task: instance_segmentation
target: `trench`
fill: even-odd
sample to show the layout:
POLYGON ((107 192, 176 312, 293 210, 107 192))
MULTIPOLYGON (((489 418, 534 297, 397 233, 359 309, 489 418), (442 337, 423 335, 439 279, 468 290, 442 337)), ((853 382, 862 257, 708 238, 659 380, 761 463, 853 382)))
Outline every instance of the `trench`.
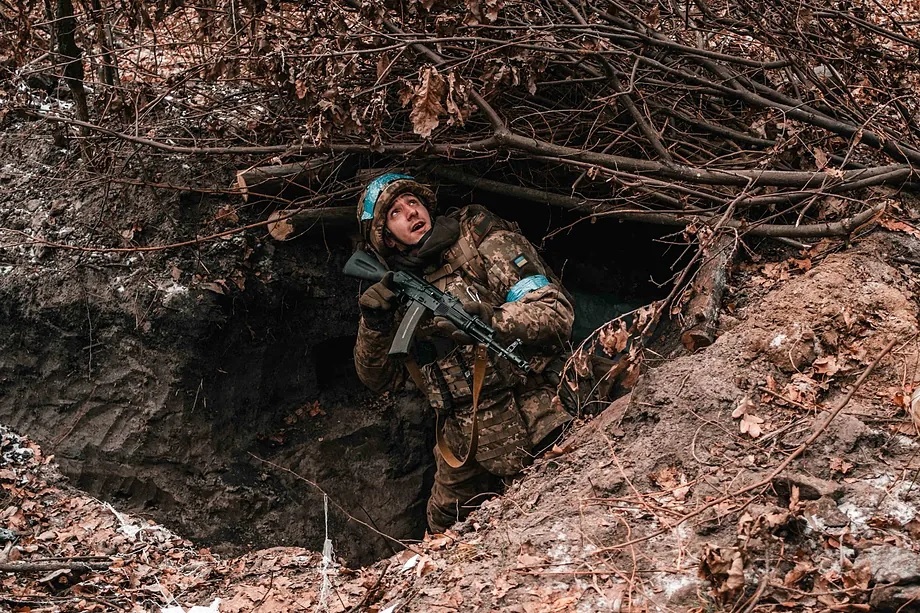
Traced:
MULTIPOLYGON (((408 394, 374 394, 363 388, 355 373, 351 354, 357 326, 357 283, 339 274, 353 247, 348 233, 327 232, 319 242, 308 238, 263 247, 259 257, 271 264, 276 282, 248 284, 243 292, 223 294, 202 291, 151 315, 147 326, 139 327, 137 318, 83 297, 69 305, 39 311, 16 308, 14 294, 4 294, 0 371, 0 421, 48 447, 73 485, 119 507, 146 516, 217 552, 234 553, 257 547, 301 546, 320 551, 328 535, 342 561, 351 567, 366 564, 400 549, 398 542, 422 538, 425 528, 425 505, 433 474, 433 419, 421 398, 408 394), (91 368, 87 369, 87 346, 94 346, 91 368)), ((510 201, 494 202, 483 196, 478 200, 519 225, 576 297, 576 338, 620 313, 660 297, 678 253, 663 238, 662 228, 603 220, 579 223, 562 212, 510 201), (547 238, 547 229, 572 226, 547 238)))

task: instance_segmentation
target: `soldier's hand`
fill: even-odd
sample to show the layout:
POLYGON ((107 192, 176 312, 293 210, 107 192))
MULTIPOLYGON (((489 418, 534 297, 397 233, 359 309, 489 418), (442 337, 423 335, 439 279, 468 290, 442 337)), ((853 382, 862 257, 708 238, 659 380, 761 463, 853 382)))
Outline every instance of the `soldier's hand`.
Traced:
MULTIPOLYGON (((441 317, 435 317, 433 322, 438 330, 439 334, 449 338, 459 345, 471 345, 475 343, 475 340, 454 324, 445 318, 441 317)), ((464 310, 468 313, 478 317, 487 325, 491 326, 494 310, 492 306, 488 304, 479 302, 470 302, 462 305, 464 310)))
POLYGON ((395 307, 397 294, 394 290, 393 283, 393 272, 391 271, 386 273, 382 279, 368 287, 361 295, 359 299, 359 305, 363 310, 382 311, 392 311, 395 307))
POLYGON ((393 272, 388 272, 381 280, 368 287, 361 295, 359 299, 359 308, 366 327, 379 332, 388 332, 393 327, 397 295, 393 287, 393 272))

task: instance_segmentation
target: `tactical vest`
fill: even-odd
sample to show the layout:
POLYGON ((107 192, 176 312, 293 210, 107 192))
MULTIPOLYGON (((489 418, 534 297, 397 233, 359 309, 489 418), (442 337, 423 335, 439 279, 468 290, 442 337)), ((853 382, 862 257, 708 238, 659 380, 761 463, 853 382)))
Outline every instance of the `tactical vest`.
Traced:
MULTIPOLYGON (((482 390, 482 401, 479 415, 477 460, 488 472, 503 476, 515 474, 531 462, 532 433, 528 432, 517 395, 540 385, 543 381, 539 375, 525 379, 505 362, 490 355, 482 390)), ((461 236, 445 253, 440 267, 424 276, 427 280, 442 290, 462 295, 462 301, 477 300, 496 306, 505 303, 505 296, 496 296, 488 286, 489 261, 479 253, 479 246, 490 233, 501 230, 519 232, 517 225, 498 217, 481 205, 470 205, 453 214, 458 216, 461 236)), ((456 347, 451 353, 428 363, 409 361, 407 367, 417 387, 424 393, 444 424, 445 439, 456 454, 465 456, 472 430, 471 412, 473 359, 471 347, 456 347)), ((534 359, 539 362, 540 356, 533 355, 534 359)))

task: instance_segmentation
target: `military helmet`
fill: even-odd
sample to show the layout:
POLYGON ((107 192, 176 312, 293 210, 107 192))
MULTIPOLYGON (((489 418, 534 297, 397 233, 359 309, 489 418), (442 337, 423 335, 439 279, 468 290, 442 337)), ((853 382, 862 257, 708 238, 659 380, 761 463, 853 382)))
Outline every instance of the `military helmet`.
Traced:
POLYGON ((406 193, 411 193, 420 199, 433 218, 436 207, 436 198, 434 193, 428 186, 418 183, 412 176, 396 173, 387 173, 377 177, 369 183, 359 198, 357 214, 364 240, 380 255, 388 255, 390 250, 383 241, 386 222, 386 214, 397 197, 406 193))

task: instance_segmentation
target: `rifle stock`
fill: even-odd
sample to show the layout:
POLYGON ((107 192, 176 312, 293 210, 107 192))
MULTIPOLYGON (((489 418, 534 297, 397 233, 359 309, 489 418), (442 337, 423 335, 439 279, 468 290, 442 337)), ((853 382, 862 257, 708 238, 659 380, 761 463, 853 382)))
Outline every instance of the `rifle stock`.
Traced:
POLYGON ((342 270, 345 275, 364 280, 374 282, 379 282, 388 271, 374 258, 362 250, 357 250, 349 259, 342 270))

